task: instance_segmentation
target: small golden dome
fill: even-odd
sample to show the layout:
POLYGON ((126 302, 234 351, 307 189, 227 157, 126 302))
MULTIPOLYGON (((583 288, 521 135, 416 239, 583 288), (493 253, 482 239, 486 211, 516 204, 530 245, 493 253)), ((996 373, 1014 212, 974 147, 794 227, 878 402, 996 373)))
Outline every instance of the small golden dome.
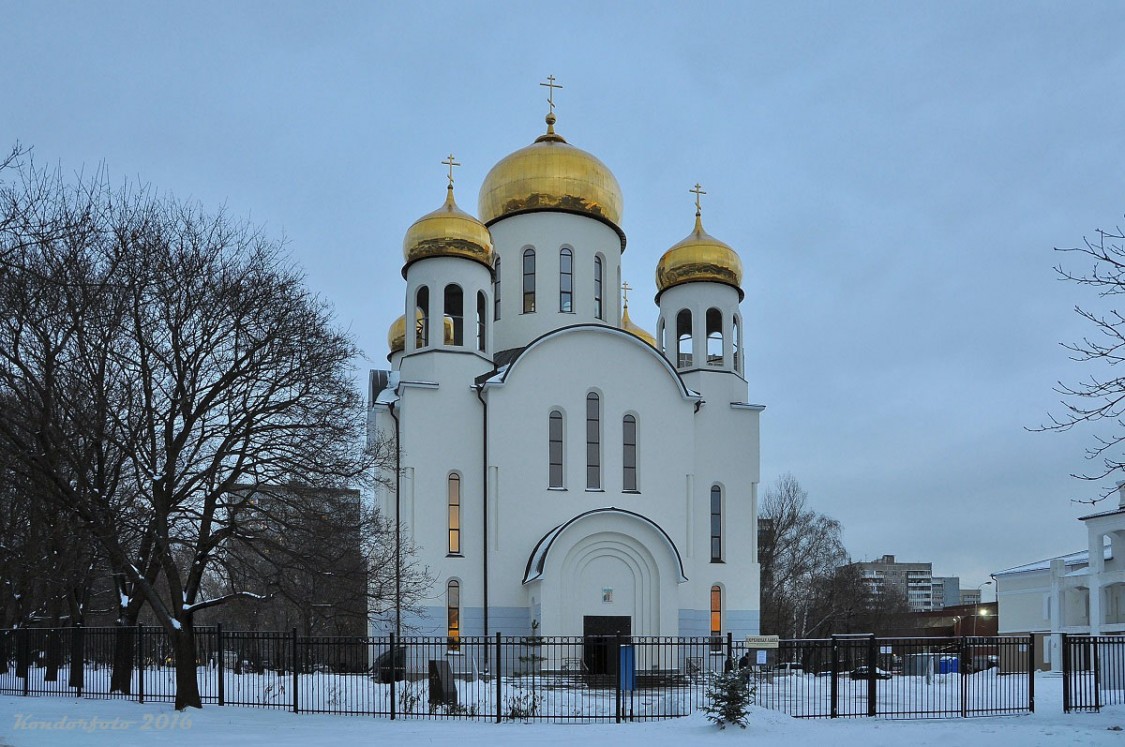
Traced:
POLYGON ((493 259, 491 236, 488 230, 482 223, 458 208, 454 199, 452 183, 449 185, 445 203, 439 209, 420 218, 411 225, 404 238, 403 249, 405 262, 403 273, 410 264, 424 258, 440 256, 460 257, 474 260, 491 268, 493 259))
POLYGON ((489 225, 506 216, 530 212, 550 210, 575 213, 591 216, 610 225, 619 234, 623 250, 626 238, 619 226, 623 201, 620 186, 611 171, 596 157, 571 145, 554 131, 555 116, 550 113, 547 117, 548 130, 530 145, 514 152, 497 163, 486 176, 479 194, 479 214, 483 222, 489 225))
POLYGON ((657 347, 655 337, 639 326, 632 322, 629 316, 627 303, 625 303, 621 320, 620 328, 625 331, 644 341, 653 347, 657 347))
MULTIPOLYGON (((406 325, 405 315, 401 315, 390 326, 387 339, 391 355, 405 350, 406 325)), ((444 344, 452 344, 454 337, 454 324, 452 318, 446 317, 444 321, 444 344)), ((422 322, 423 316, 420 308, 416 313, 416 346, 421 348, 422 322)))
POLYGON ((689 282, 717 282, 732 286, 738 291, 740 301, 744 296, 741 285, 743 269, 739 256, 729 245, 707 234, 703 229, 699 212, 697 212, 694 230, 690 235, 666 251, 659 261, 656 269, 657 299, 664 290, 689 282))

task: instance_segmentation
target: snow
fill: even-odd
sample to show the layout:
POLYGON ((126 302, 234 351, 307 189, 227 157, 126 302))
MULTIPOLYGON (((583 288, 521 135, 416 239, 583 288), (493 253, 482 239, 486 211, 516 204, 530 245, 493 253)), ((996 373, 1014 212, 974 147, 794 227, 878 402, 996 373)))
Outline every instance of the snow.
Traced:
POLYGON ((121 700, 78 700, 73 698, 0 696, 0 745, 7 747, 46 747, 61 744, 79 744, 99 747, 134 744, 166 746, 235 745, 242 747, 284 747, 317 744, 456 744, 460 747, 492 747, 499 744, 569 745, 580 741, 586 745, 614 745, 618 747, 669 747, 708 741, 752 747, 817 744, 839 747, 942 747, 970 745, 1013 746, 1125 745, 1125 733, 1113 729, 1125 725, 1125 706, 1110 706, 1098 714, 1062 714, 1060 677, 1041 674, 1036 681, 1036 713, 1023 716, 902 721, 864 718, 831 720, 792 719, 780 713, 753 707, 746 730, 730 727, 721 732, 698 713, 689 717, 638 723, 529 724, 506 722, 502 724, 454 719, 399 719, 322 715, 297 715, 273 709, 209 706, 177 713, 166 703, 139 704, 121 700))

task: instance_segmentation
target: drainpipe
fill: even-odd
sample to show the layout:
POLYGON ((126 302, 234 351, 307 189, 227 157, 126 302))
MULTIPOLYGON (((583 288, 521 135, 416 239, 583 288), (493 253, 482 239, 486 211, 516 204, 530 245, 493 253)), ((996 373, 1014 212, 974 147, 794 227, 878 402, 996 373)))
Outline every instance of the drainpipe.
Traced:
MULTIPOLYGON (((482 430, 482 528, 483 550, 483 633, 486 637, 489 632, 489 590, 488 583, 489 577, 488 559, 489 555, 487 522, 488 518, 487 502, 488 488, 488 410, 487 403, 483 396, 483 385, 478 385, 476 389, 477 396, 482 405, 482 430)), ((485 667, 489 667, 489 647, 485 646, 485 667)))
POLYGON ((401 617, 402 612, 401 563, 401 459, 400 436, 400 422, 396 410, 394 401, 388 403, 389 412, 395 423, 395 632, 396 638, 400 638, 402 634, 401 617))

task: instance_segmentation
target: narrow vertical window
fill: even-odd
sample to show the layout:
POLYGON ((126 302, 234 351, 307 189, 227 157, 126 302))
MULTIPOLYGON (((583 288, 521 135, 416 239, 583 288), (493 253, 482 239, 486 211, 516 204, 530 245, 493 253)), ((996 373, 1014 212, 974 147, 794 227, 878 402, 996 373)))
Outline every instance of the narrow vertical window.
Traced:
POLYGON ((556 488, 564 488, 563 453, 563 414, 558 410, 552 410, 549 417, 549 487, 556 488))
POLYGON ((717 585, 712 585, 710 592, 710 624, 711 646, 711 651, 720 651, 723 649, 722 626, 722 591, 721 587, 717 585))
POLYGON ((460 646, 459 642, 461 630, 460 625, 460 583, 456 580, 450 580, 447 585, 447 649, 453 651, 459 650, 460 646))
POLYGON ((594 264, 594 295, 595 315, 597 319, 603 320, 603 261, 600 255, 595 257, 594 264))
POLYGON ((523 254, 523 313, 531 313, 535 311, 535 251, 531 248, 527 248, 523 254))
POLYGON ((601 466, 600 411, 600 398, 595 392, 587 395, 586 408, 587 471, 587 489, 601 489, 602 485, 601 476, 601 466))
POLYGON ((658 327, 658 334, 657 336, 659 348, 663 354, 667 352, 665 337, 665 322, 663 318, 661 318, 658 327))
POLYGON ((495 260, 494 273, 494 321, 499 321, 501 318, 501 259, 498 255, 495 260))
POLYGON ((724 349, 721 312, 715 308, 709 308, 706 314, 707 356, 707 365, 712 366, 723 366, 724 349))
POLYGON ((711 562, 723 562, 722 532, 723 516, 722 517, 723 501, 721 486, 713 485, 710 492, 710 528, 711 562))
POLYGON ((693 361, 692 313, 685 309, 678 312, 676 326, 677 348, 677 367, 682 368, 692 367, 693 361))
POLYGON ((418 289, 416 296, 416 349, 420 349, 426 347, 429 343, 429 318, 430 314, 429 305, 429 294, 428 287, 423 286, 418 289))
POLYGON ((637 422, 634 415, 624 415, 623 422, 623 491, 638 491, 637 468, 637 422))
POLYGON ((450 555, 461 555, 461 488, 459 475, 453 474, 448 477, 448 551, 450 555))
POLYGON ((477 351, 484 352, 486 348, 486 315, 487 301, 483 291, 478 291, 477 297, 476 332, 477 351))
POLYGON ((733 366, 736 373, 741 371, 740 353, 741 351, 741 330, 738 316, 734 316, 732 320, 732 344, 733 366))
POLYGON ((560 252, 560 266, 559 285, 560 289, 559 304, 559 308, 560 312, 569 313, 573 311, 573 255, 571 250, 567 248, 563 248, 560 252))
POLYGON ((446 324, 452 327, 451 331, 447 326, 444 343, 459 346, 464 345, 464 308, 463 293, 461 287, 455 284, 446 285, 444 293, 444 312, 446 324))

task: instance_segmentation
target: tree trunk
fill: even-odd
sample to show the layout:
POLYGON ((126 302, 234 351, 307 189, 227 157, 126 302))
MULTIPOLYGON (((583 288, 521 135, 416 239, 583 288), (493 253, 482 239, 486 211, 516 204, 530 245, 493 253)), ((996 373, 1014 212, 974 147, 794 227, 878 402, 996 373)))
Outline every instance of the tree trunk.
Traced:
POLYGON ((114 639, 113 665, 110 692, 120 692, 126 695, 130 695, 135 658, 135 626, 126 622, 116 627, 114 639))
POLYGON ((13 634, 9 631, 0 631, 0 675, 6 675, 9 671, 9 661, 11 656, 10 651, 10 639, 13 634))
POLYGON ((84 629, 80 626, 71 629, 70 663, 71 662, 68 686, 81 690, 84 686, 85 657, 84 638, 84 629))
POLYGON ((197 675, 195 635, 193 624, 190 619, 185 622, 181 620, 181 628, 173 632, 171 636, 175 660, 176 684, 175 708, 180 711, 189 707, 198 708, 202 707, 198 686, 197 675))
POLYGON ((51 629, 45 632, 44 659, 44 665, 45 669, 44 678, 44 682, 57 682, 59 669, 61 664, 62 654, 62 643, 58 629, 51 629))

